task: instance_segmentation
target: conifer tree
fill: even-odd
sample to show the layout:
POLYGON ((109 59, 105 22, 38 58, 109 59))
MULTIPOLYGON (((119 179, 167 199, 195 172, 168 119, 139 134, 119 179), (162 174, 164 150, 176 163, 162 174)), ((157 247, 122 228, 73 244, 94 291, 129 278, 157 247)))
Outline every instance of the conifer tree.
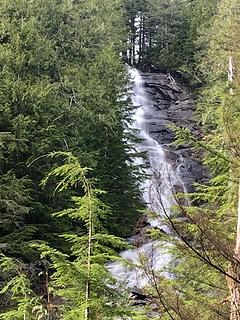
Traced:
MULTIPOLYGON (((196 193, 189 195, 192 205, 184 208, 180 199, 174 213, 170 218, 167 214, 162 224, 168 224, 173 233, 169 236, 159 235, 167 242, 171 243, 169 251, 178 263, 167 270, 174 275, 172 279, 166 279, 163 273, 150 270, 148 274, 150 282, 145 290, 158 306, 159 314, 168 319, 239 319, 239 267, 238 248, 239 230, 236 235, 239 197, 238 193, 239 187, 239 78, 239 6, 237 1, 230 1, 208 2, 199 0, 189 2, 189 9, 185 11, 187 22, 195 33, 191 35, 193 48, 188 53, 193 62, 194 71, 190 73, 190 78, 200 74, 201 89, 198 93, 198 119, 201 126, 203 136, 201 141, 191 135, 190 129, 182 128, 176 130, 177 140, 177 145, 191 146, 196 153, 200 156, 204 164, 208 168, 211 178, 206 184, 196 186, 196 193), (196 41, 196 34, 200 34, 200 39, 196 41), (199 52, 194 52, 198 48, 199 52)), ((154 232, 155 238, 160 237, 154 232)), ((177 195, 176 200, 182 195, 177 195)))
MULTIPOLYGON (((239 231, 237 231, 237 240, 235 244, 238 211, 239 167, 239 136, 238 132, 239 120, 239 98, 239 68, 238 64, 240 49, 236 40, 239 36, 239 13, 237 1, 220 1, 217 12, 208 30, 204 31, 203 38, 207 45, 202 57, 201 70, 206 85, 202 89, 199 99, 198 111, 204 135, 203 141, 199 141, 186 129, 177 130, 178 143, 188 143, 199 150, 204 154, 203 162, 208 168, 212 177, 208 184, 198 186, 195 194, 190 196, 195 205, 189 208, 183 208, 179 202, 180 213, 187 221, 183 224, 179 223, 179 217, 168 219, 180 241, 176 246, 177 252, 189 252, 190 256, 189 260, 181 259, 183 263, 179 268, 176 279, 180 279, 185 270, 190 270, 188 266, 194 261, 200 275, 206 274, 202 279, 191 271, 191 288, 197 291, 197 296, 185 286, 185 292, 187 300, 182 303, 184 307, 190 300, 194 306, 191 295, 203 303, 207 299, 214 305, 206 304, 206 312, 202 311, 202 317, 239 319, 239 270, 238 247, 239 231), (230 293, 229 297, 226 286, 222 286, 226 278, 230 293), (198 288, 200 283, 210 287, 203 289, 198 288), (204 294, 199 298, 199 290, 204 294)), ((195 310, 202 310, 198 306, 195 310)), ((192 318, 196 317, 193 312, 192 318)))
POLYGON ((240 121, 238 110, 239 108, 239 101, 238 97, 240 88, 239 75, 239 68, 240 46, 238 45, 239 33, 239 6, 238 1, 221 1, 219 5, 219 11, 213 29, 215 36, 212 41, 209 54, 210 62, 214 54, 216 60, 212 66, 212 77, 218 81, 218 85, 222 91, 221 102, 218 107, 222 111, 222 115, 217 120, 216 127, 222 136, 222 140, 229 160, 228 176, 226 177, 228 186, 228 205, 233 211, 235 217, 233 221, 233 232, 237 232, 235 245, 230 262, 228 273, 227 281, 230 293, 230 320, 240 319, 240 289, 239 285, 240 279, 239 252, 239 199, 239 146, 240 138, 238 132, 238 128, 240 121), (228 83, 224 81, 224 74, 226 79, 228 75, 228 83), (216 52, 218 50, 218 59, 216 52), (234 193, 232 197, 230 192, 234 193), (222 54, 219 56, 219 51, 222 54))
POLYGON ((7 320, 19 319, 30 320, 51 319, 94 320, 119 318, 126 319, 135 315, 128 298, 128 293, 117 284, 107 267, 107 263, 115 259, 119 259, 117 251, 127 247, 126 242, 116 236, 108 234, 102 225, 101 220, 107 218, 110 213, 109 208, 98 197, 104 192, 95 188, 93 179, 86 178, 90 171, 85 167, 81 167, 77 158, 70 153, 56 152, 49 155, 52 159, 63 158, 64 164, 52 170, 42 182, 44 186, 54 181, 56 182, 55 193, 65 191, 71 188, 77 188, 79 193, 72 197, 72 207, 53 214, 58 218, 67 217, 80 225, 75 233, 64 234, 60 236, 71 246, 70 255, 51 247, 46 243, 33 243, 32 247, 40 251, 42 259, 51 261, 47 268, 46 296, 38 298, 32 289, 32 285, 27 276, 27 266, 22 262, 5 257, 1 258, 1 264, 3 275, 6 279, 0 294, 5 294, 9 300, 9 293, 14 303, 8 303, 5 310, 0 313, 0 319, 7 320))
POLYGON ((78 159, 71 154, 59 152, 49 155, 55 158, 60 156, 64 158, 64 164, 50 172, 43 182, 44 185, 54 178, 59 180, 54 192, 61 192, 75 186, 81 189, 82 196, 75 195, 72 199, 73 203, 73 207, 54 214, 55 216, 60 217, 67 216, 75 221, 79 221, 82 226, 75 234, 65 234, 61 236, 71 245, 71 254, 68 256, 44 244, 38 246, 42 257, 48 257, 51 261, 54 272, 50 278, 51 293, 53 296, 61 298, 59 305, 55 307, 59 308, 59 317, 62 319, 112 319, 117 316, 121 316, 122 320, 131 314, 131 307, 127 300, 125 293, 116 283, 116 281, 107 269, 106 263, 118 257, 116 250, 122 249, 126 246, 126 242, 115 236, 108 234, 102 226, 101 220, 106 219, 109 214, 109 208, 101 202, 98 197, 103 191, 94 188, 93 180, 87 179, 88 169, 80 166, 78 159))
POLYGON ((47 314, 47 311, 44 307, 43 302, 41 298, 37 296, 31 288, 31 281, 30 283, 28 272, 25 264, 20 261, 1 255, 0 263, 1 269, 1 274, 4 284, 0 290, 1 300, 6 303, 5 307, 3 302, 1 303, 0 320, 39 320, 44 319, 47 314))
POLYGON ((55 245, 63 245, 55 242, 55 233, 75 228, 70 222, 57 220, 50 213, 59 210, 67 204, 65 199, 59 194, 56 199, 51 196, 51 185, 46 192, 38 185, 50 167, 44 155, 55 150, 60 151, 70 150, 75 152, 84 164, 93 168, 94 176, 98 176, 100 188, 106 189, 108 193, 102 196, 104 201, 113 208, 114 214, 106 225, 110 231, 123 235, 129 234, 138 213, 139 201, 137 188, 132 173, 132 168, 125 163, 129 158, 126 140, 123 123, 129 117, 129 105, 121 99, 125 92, 126 76, 127 72, 119 56, 123 42, 125 30, 122 18, 123 13, 122 2, 117 0, 91 1, 43 0, 30 1, 25 0, 14 1, 1 0, 0 11, 0 95, 1 99, 0 112, 0 130, 1 134, 0 143, 1 202, 2 220, 0 225, 2 247, 7 247, 16 256, 24 256, 27 261, 35 258, 34 252, 24 249, 29 239, 43 239, 55 245), (129 220, 129 226, 123 221, 122 228, 116 225, 120 216, 129 220), (41 161, 33 162, 37 157, 41 157, 41 161))

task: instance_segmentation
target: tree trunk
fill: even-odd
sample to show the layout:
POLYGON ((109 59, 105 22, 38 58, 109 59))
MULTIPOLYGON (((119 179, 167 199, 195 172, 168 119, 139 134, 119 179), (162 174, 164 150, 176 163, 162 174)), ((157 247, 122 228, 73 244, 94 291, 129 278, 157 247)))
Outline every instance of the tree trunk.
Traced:
POLYGON ((130 45, 129 52, 129 63, 130 65, 134 65, 135 63, 135 41, 136 37, 135 22, 135 15, 132 15, 130 18, 129 22, 130 30, 129 43, 130 41, 129 47, 130 45))
POLYGON ((236 245, 235 247, 233 260, 229 268, 229 273, 235 280, 228 278, 228 286, 230 293, 230 300, 231 304, 230 309, 230 320, 240 320, 240 267, 240 184, 239 182, 238 201, 238 213, 237 232, 236 245))
MULTIPOLYGON (((238 282, 232 279, 228 278, 228 286, 230 293, 230 304, 231 302, 230 309, 230 320, 240 320, 240 286, 238 282)), ((229 269, 229 274, 233 277, 240 281, 240 275, 239 277, 240 272, 239 263, 237 260, 236 262, 232 262, 229 269)))
MULTIPOLYGON (((240 320, 240 264, 240 182, 239 180, 238 197, 237 220, 237 231, 236 242, 233 259, 229 267, 229 273, 232 278, 228 277, 227 281, 230 294, 230 320, 240 320)), ((230 85, 232 85, 234 80, 234 71, 233 58, 234 57, 230 56, 228 66, 228 80, 230 85)), ((230 90, 230 94, 233 95, 233 89, 231 86, 230 90)))
MULTIPOLYGON (((232 56, 229 57, 228 72, 228 80, 231 85, 233 82, 234 73, 233 72, 233 60, 232 56)), ((230 94, 233 94, 233 90, 234 89, 230 88, 230 94)))
POLYGON ((142 60, 142 38, 143 22, 143 17, 141 13, 140 18, 140 22, 139 37, 139 56, 138 63, 141 64, 142 60))
POLYGON ((145 17, 143 14, 142 21, 142 60, 144 63, 144 55, 146 48, 146 37, 145 30, 146 26, 145 17))
POLYGON ((86 304, 85 313, 85 320, 89 320, 90 318, 90 309, 88 305, 90 297, 91 292, 90 289, 90 283, 91 267, 91 263, 92 245, 93 225, 92 209, 91 202, 91 191, 89 186, 87 183, 87 191, 89 203, 89 215, 88 238, 88 242, 87 261, 87 279, 85 291, 85 300, 86 304))

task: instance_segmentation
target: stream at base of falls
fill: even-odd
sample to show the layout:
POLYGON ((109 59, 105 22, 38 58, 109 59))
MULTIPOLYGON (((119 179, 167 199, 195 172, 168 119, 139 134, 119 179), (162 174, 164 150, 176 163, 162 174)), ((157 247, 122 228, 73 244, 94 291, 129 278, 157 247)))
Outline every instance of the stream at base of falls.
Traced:
MULTIPOLYGON (((149 215, 148 220, 149 228, 157 228, 163 232, 168 233, 170 232, 167 226, 161 223, 161 217, 168 215, 171 216, 171 210, 175 203, 174 196, 174 190, 180 190, 186 193, 186 189, 180 175, 182 165, 184 161, 180 155, 176 161, 174 166, 168 161, 164 147, 157 142, 150 134, 148 123, 161 121, 161 113, 157 112, 155 107, 153 98, 149 95, 146 89, 144 80, 140 72, 136 69, 131 69, 130 73, 133 82, 132 103, 136 108, 130 128, 136 132, 136 136, 141 141, 133 147, 139 152, 146 152, 147 159, 139 158, 135 159, 136 165, 147 165, 147 169, 140 169, 148 176, 140 185, 143 199, 148 211, 155 212, 155 216, 149 215)), ((131 290, 137 289, 140 290, 146 286, 149 281, 148 272, 152 270, 161 272, 164 276, 171 277, 167 272, 168 267, 171 262, 171 257, 164 248, 168 244, 158 241, 153 241, 149 239, 143 244, 133 249, 123 251, 120 256, 130 263, 126 264, 118 262, 110 263, 109 269, 116 279, 122 282, 131 290)))

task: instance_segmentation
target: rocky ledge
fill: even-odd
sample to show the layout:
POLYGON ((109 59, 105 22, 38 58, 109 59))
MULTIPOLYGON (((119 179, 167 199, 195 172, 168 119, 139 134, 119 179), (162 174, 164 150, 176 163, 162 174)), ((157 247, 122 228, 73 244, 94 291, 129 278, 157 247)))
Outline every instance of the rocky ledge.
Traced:
POLYGON ((147 123, 149 132, 155 140, 157 140, 164 148, 170 162, 176 167, 180 158, 182 162, 180 173, 188 192, 194 192, 194 182, 200 183, 207 180, 208 176, 207 172, 201 163, 198 154, 195 153, 185 145, 177 148, 172 145, 175 139, 175 135, 169 126, 172 124, 182 127, 189 128, 196 138, 201 136, 200 129, 194 119, 194 114, 196 107, 194 100, 189 92, 180 82, 173 79, 170 74, 152 73, 142 73, 142 76, 145 82, 146 90, 156 112, 156 118, 149 117, 149 122, 147 123))

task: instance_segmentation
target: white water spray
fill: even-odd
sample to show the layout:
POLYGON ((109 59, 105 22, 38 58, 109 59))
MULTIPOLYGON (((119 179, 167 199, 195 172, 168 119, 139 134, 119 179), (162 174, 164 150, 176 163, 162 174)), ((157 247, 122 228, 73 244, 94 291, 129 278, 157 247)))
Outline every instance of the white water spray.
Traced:
MULTIPOLYGON (((142 193, 144 202, 149 210, 158 213, 159 217, 148 217, 148 221, 151 227, 155 227, 163 230, 169 232, 167 226, 162 225, 160 217, 166 215, 171 216, 171 207, 175 204, 174 195, 174 187, 179 186, 185 191, 183 182, 180 177, 180 171, 183 159, 179 159, 179 163, 175 169, 168 163, 164 149, 157 141, 152 138, 147 130, 147 120, 156 118, 156 110, 154 109, 153 102, 147 95, 144 85, 144 81, 139 71, 135 69, 131 69, 131 74, 134 84, 132 98, 132 102, 136 109, 133 119, 132 129, 136 130, 137 136, 142 141, 135 146, 137 152, 146 152, 148 159, 149 167, 143 171, 148 176, 140 186, 142 193)), ((164 269, 170 263, 171 259, 170 255, 162 248, 160 242, 154 241, 149 241, 138 248, 131 250, 127 250, 121 253, 122 257, 129 262, 129 266, 117 262, 110 264, 109 268, 112 273, 119 281, 123 281, 130 288, 142 288, 149 283, 147 273, 150 270, 159 270, 164 269)), ((136 165, 144 164, 143 158, 135 158, 136 165)))

